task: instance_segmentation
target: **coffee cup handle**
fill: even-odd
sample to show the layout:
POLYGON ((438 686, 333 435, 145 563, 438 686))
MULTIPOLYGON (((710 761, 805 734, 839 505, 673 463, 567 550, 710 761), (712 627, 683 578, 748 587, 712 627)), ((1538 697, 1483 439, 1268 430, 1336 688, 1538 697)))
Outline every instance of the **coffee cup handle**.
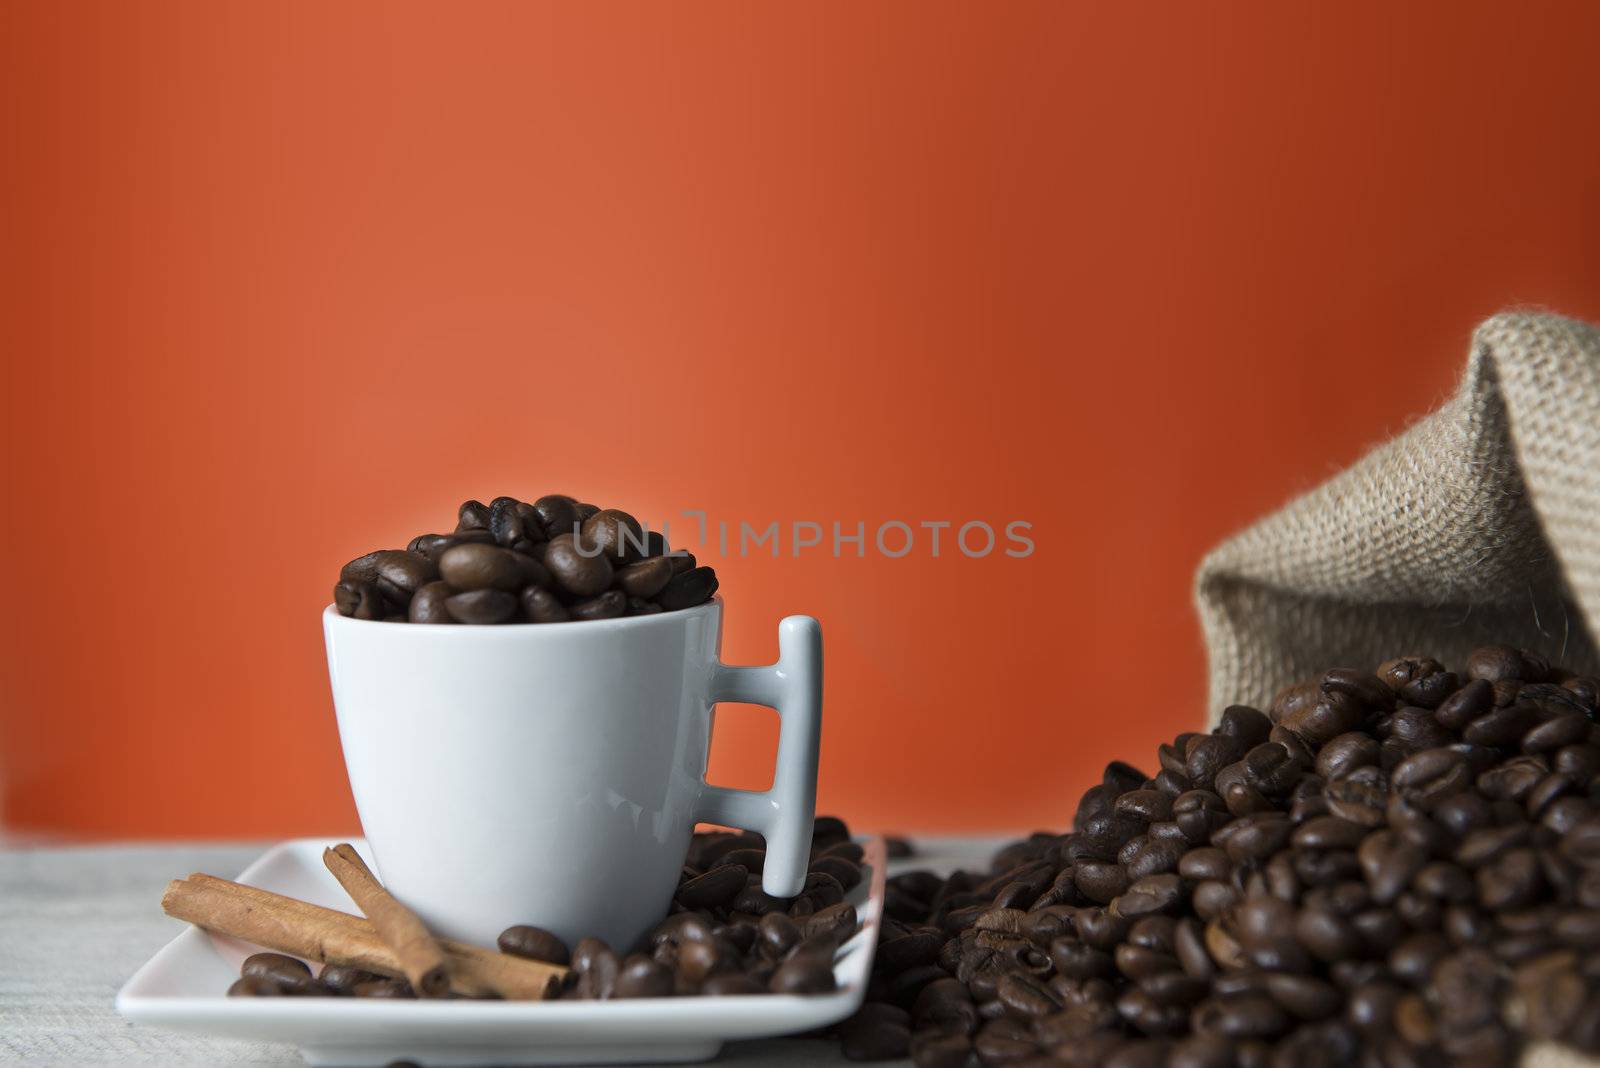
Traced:
POLYGON ((710 700, 760 704, 777 710, 780 718, 780 733, 772 788, 766 791, 745 791, 705 784, 694 812, 697 820, 759 832, 765 839, 767 848, 762 881, 763 892, 776 897, 793 897, 801 891, 807 874, 814 821, 821 724, 822 674, 822 642, 819 622, 810 616, 789 616, 779 622, 779 661, 763 666, 733 666, 717 663, 711 680, 710 700))

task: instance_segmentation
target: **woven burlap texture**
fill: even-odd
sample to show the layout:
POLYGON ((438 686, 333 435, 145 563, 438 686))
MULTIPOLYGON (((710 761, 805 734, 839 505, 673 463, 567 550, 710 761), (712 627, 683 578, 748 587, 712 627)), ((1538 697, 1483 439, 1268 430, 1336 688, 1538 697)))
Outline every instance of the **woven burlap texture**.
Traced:
MULTIPOLYGON (((1230 703, 1264 706, 1279 688, 1334 666, 1372 667, 1397 653, 1426 653, 1458 669, 1473 646, 1502 641, 1537 650, 1580 673, 1600 674, 1594 635, 1600 632, 1600 330, 1551 314, 1516 312, 1492 317, 1476 330, 1461 387, 1443 406, 1335 477, 1221 544, 1204 559, 1197 575, 1196 596, 1209 656, 1209 709, 1213 719, 1230 703)), ((1522 1060, 1535 1068, 1593 1067, 1598 1063, 1552 1046, 1540 1046, 1522 1060)), ((1318 421, 1340 419, 1339 404, 1361 405, 1360 392, 1352 392, 1305 416, 1300 432, 1314 433, 1318 421)), ((1404 388, 1408 377, 1404 353, 1395 353, 1392 378, 1368 389, 1404 388)))

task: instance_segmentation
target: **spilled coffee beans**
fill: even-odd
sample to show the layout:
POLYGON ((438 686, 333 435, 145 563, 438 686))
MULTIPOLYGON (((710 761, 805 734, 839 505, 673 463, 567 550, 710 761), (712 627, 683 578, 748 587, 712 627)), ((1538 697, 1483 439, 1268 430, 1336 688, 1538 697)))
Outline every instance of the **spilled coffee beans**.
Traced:
POLYGON ((885 919, 866 1006, 838 1030, 847 1056, 863 1059, 909 1055, 921 1067, 1023 1063, 1115 1068, 1509 1065, 1535 1039, 1600 1053, 1600 682, 1556 670, 1536 654, 1497 645, 1473 652, 1460 674, 1427 657, 1403 657, 1367 672, 1341 668, 1281 692, 1267 712, 1235 705, 1210 734, 1186 732, 1160 748, 1154 777, 1118 761, 1081 798, 1071 832, 1037 834, 1004 847, 986 872, 907 872, 888 879, 885 919))
POLYGON ((659 533, 645 531, 634 517, 618 509, 602 509, 563 495, 547 495, 530 504, 510 497, 497 497, 488 505, 469 500, 459 508, 457 528, 449 534, 420 534, 403 550, 378 550, 351 561, 342 567, 333 598, 339 613, 359 619, 393 622, 484 625, 595 620, 679 610, 705 603, 715 595, 719 584, 713 568, 698 566, 692 553, 671 551, 659 533))

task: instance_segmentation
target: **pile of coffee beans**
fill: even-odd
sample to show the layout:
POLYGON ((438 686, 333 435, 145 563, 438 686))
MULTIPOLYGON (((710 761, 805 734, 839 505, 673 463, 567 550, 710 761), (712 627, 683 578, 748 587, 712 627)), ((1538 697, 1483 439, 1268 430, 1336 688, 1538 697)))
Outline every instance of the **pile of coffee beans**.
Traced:
POLYGON ((1234 705, 1211 733, 1185 733, 1159 748, 1154 776, 1118 761, 1083 796, 1069 834, 1038 833, 1001 850, 989 872, 907 873, 891 877, 869 1001, 839 1032, 847 1055, 864 1060, 909 1055, 922 1068, 1019 1064, 1119 1068, 1506 1065, 1531 1041, 1552 1041, 1600 1052, 1600 681, 1566 674, 1532 653, 1498 645, 1474 651, 1458 673, 1425 656, 1390 659, 1373 672, 1339 669, 1280 692, 1267 712, 1234 705))
MULTIPOLYGON (((760 889, 765 850, 761 837, 750 833, 710 832, 695 834, 669 916, 647 936, 638 952, 622 955, 600 939, 584 938, 570 948, 551 932, 527 924, 510 927, 499 936, 499 948, 505 953, 570 967, 561 998, 595 1000, 644 997, 827 993, 835 990, 834 959, 841 946, 860 928, 855 908, 843 897, 862 881, 862 850, 841 820, 823 816, 816 820, 809 871, 800 895, 785 899, 771 897, 760 889)), ((315 976, 304 962, 282 954, 265 952, 246 958, 230 996, 333 996, 415 998, 407 981, 337 965, 324 965, 315 976)))
POLYGON ((344 565, 333 593, 337 610, 346 617, 387 622, 485 624, 566 622, 644 615, 687 608, 709 601, 719 585, 713 568, 698 566, 692 553, 670 551, 661 534, 647 530, 630 514, 551 493, 530 503, 502 496, 485 505, 473 499, 461 504, 454 532, 418 535, 404 550, 377 550, 344 565))

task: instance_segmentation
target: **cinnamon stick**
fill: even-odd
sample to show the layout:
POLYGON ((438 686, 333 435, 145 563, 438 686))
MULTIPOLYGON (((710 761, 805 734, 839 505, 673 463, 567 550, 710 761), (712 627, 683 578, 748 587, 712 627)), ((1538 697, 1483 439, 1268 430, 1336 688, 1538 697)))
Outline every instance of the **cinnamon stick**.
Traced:
POLYGON ((443 997, 450 991, 450 977, 444 951, 417 915, 401 903, 381 885, 360 856, 348 842, 324 850, 323 858, 325 865, 370 921, 383 942, 392 950, 404 969, 406 977, 419 994, 429 997, 443 997))
MULTIPOLYGON (((316 962, 346 965, 393 977, 406 976, 401 962, 366 919, 201 873, 170 882, 161 901, 165 912, 202 928, 316 962)), ((468 944, 442 940, 440 944, 448 956, 451 991, 472 997, 493 996, 523 1000, 544 998, 556 990, 567 968, 512 956, 468 944)))

